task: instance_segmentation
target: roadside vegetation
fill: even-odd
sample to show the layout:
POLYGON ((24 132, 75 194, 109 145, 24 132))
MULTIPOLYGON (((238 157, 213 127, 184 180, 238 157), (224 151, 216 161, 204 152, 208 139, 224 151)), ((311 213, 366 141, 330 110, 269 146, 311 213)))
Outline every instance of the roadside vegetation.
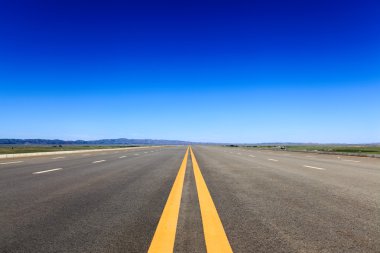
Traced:
POLYGON ((0 146, 0 154, 11 154, 24 153, 43 152, 64 151, 82 150, 103 149, 121 148, 130 147, 137 147, 137 145, 126 145, 110 146, 94 145, 96 146, 90 145, 67 145, 69 146, 64 145, 42 146, 10 146, 6 145, 8 146, 0 146))
MULTIPOLYGON (((359 154, 380 154, 380 145, 323 145, 267 145, 263 146, 259 145, 255 146, 243 145, 239 147, 243 147, 246 148, 267 149, 286 150, 290 151, 294 151, 317 152, 329 152, 359 154)), ((235 145, 229 145, 232 146, 237 146, 235 145)))
POLYGON ((352 153, 376 154, 380 154, 380 146, 285 146, 286 150, 290 150, 290 151, 294 150, 299 151, 312 151, 331 152, 352 153))

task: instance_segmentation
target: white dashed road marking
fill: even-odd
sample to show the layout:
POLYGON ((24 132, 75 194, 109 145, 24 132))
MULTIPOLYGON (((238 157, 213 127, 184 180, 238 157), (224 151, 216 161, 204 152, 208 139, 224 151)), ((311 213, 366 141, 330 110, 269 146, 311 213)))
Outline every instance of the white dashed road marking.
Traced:
POLYGON ((66 157, 54 157, 56 158, 51 158, 51 159, 55 160, 58 159, 62 159, 66 157))
POLYGON ((39 174, 51 172, 55 171, 62 170, 62 168, 58 168, 49 170, 35 172, 32 174, 39 174))
POLYGON ((18 163, 22 163, 24 161, 15 161, 11 162, 8 162, 0 163, 1 165, 12 164, 18 163))
POLYGON ((354 162, 359 163, 361 161, 353 160, 341 160, 343 161, 354 162))
POLYGON ((92 162, 94 163, 99 163, 107 161, 105 160, 99 160, 97 161, 92 162))
POLYGON ((303 165, 304 167, 309 168, 320 170, 326 170, 326 169, 318 167, 311 166, 305 165, 303 165))

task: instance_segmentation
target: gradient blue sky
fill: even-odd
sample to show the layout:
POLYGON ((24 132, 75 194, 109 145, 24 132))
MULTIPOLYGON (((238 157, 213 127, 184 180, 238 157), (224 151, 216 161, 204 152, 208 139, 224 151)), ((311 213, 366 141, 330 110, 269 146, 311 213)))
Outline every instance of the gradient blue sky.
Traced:
POLYGON ((370 1, 157 1, 56 1, 0 0, 0 138, 56 138, 65 139, 134 138, 151 138, 225 142, 334 142, 357 143, 380 142, 380 1, 370 1))

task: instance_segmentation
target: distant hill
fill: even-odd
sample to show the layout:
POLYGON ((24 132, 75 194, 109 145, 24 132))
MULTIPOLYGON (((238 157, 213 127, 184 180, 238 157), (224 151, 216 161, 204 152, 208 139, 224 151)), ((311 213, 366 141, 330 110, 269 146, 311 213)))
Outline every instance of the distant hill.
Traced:
POLYGON ((53 139, 0 139, 0 145, 183 145, 192 144, 192 142, 183 141, 175 140, 165 140, 143 139, 132 139, 120 138, 118 139, 104 139, 87 141, 81 140, 70 141, 65 140, 53 139))

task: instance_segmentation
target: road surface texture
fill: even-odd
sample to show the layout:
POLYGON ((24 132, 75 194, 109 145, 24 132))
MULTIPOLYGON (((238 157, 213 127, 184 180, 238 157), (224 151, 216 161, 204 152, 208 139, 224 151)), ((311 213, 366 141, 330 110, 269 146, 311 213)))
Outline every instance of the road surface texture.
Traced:
POLYGON ((139 252, 281 252, 380 252, 380 159, 275 151, 253 150, 237 148, 204 146, 178 147, 153 147, 140 150, 110 151, 91 153, 0 160, 0 252, 139 252))

